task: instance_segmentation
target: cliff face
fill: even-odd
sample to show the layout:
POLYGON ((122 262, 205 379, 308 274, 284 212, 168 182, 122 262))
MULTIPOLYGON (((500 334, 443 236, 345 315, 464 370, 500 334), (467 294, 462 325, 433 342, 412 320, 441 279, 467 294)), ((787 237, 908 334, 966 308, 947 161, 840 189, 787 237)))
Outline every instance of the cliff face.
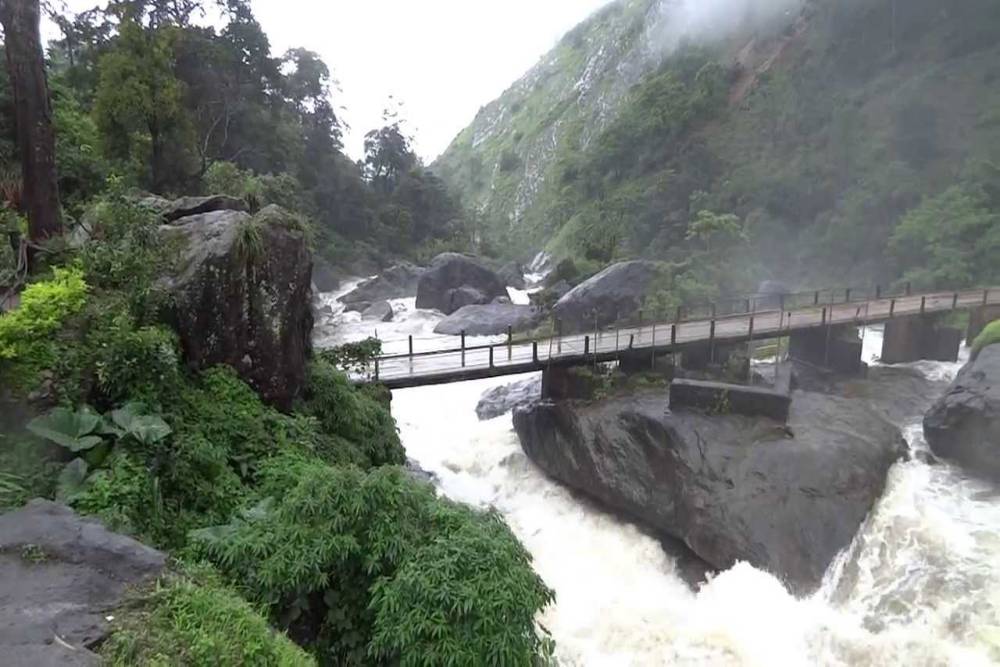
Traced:
POLYGON ((482 110, 434 165, 434 169, 483 215, 485 229, 503 241, 499 249, 520 254, 544 246, 557 256, 585 257, 682 254, 690 220, 701 208, 738 215, 750 231, 754 261, 769 263, 782 256, 785 277, 794 281, 839 272, 840 263, 822 261, 824 254, 852 255, 862 272, 878 277, 891 233, 901 218, 923 200, 967 178, 977 163, 1000 160, 999 88, 989 84, 1000 77, 1000 4, 986 0, 960 0, 946 5, 928 0, 849 0, 833 3, 808 0, 770 3, 726 1, 618 0, 572 30, 533 69, 482 110), (616 248, 598 254, 573 245, 579 230, 599 228, 619 220, 625 229, 614 231, 616 248), (708 104, 701 96, 705 64, 717 67, 721 90, 708 104), (627 211, 613 208, 618 201, 628 201, 627 211))

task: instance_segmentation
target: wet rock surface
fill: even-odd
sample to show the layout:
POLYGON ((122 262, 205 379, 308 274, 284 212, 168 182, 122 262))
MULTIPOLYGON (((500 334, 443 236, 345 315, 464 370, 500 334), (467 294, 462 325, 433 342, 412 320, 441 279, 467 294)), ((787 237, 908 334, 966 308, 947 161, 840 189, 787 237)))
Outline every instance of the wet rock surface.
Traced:
POLYGON ((35 500, 23 508, 0 516, 0 663, 12 667, 35 667, 53 665, 96 665, 101 663, 91 650, 103 640, 109 631, 107 617, 122 601, 128 587, 139 585, 156 577, 165 566, 165 555, 128 537, 107 531, 99 522, 79 517, 67 507, 44 500, 35 500))
POLYGON ((525 272, 524 267, 516 262, 510 262, 501 267, 497 273, 500 278, 506 285, 514 288, 520 290, 526 289, 526 285, 524 276, 525 272))
POLYGON ((900 430, 859 400, 796 391, 787 426, 765 418, 670 410, 666 393, 661 390, 599 401, 543 401, 514 409, 514 424, 526 454, 550 476, 633 518, 654 531, 682 540, 695 554, 715 568, 726 569, 741 559, 779 576, 796 592, 814 591, 837 552, 849 545, 862 521, 883 491, 888 469, 907 452, 900 430))
POLYGON ((476 414, 480 421, 493 419, 511 411, 515 408, 527 406, 537 401, 541 397, 542 383, 541 375, 500 386, 491 388, 483 393, 476 407, 476 414))
POLYGON ((141 204, 151 209, 161 216, 165 222, 170 223, 186 217, 218 211, 233 211, 246 212, 248 209, 244 200, 226 195, 192 196, 171 200, 153 195, 140 200, 141 204))
POLYGON ((594 329, 595 325, 604 326, 633 315, 638 312, 650 286, 659 274, 657 264, 647 261, 630 261, 615 264, 576 286, 557 301, 553 309, 554 316, 562 321, 564 333, 577 333, 594 329))
POLYGON ((923 422, 925 436, 929 446, 936 455, 953 460, 975 475, 1000 482, 1000 345, 991 345, 984 348, 975 359, 964 366, 946 392, 928 411, 923 422))
POLYGON ((456 253, 445 253, 436 257, 428 268, 420 278, 417 287, 416 308, 435 309, 449 315, 465 305, 487 304, 497 297, 507 296, 506 286, 499 276, 477 258, 456 253))
POLYGON ((181 249, 177 269, 159 283, 172 296, 166 316, 180 336, 186 361, 191 367, 200 369, 227 363, 268 402, 287 410, 303 385, 313 322, 311 296, 312 257, 303 234, 284 211, 270 205, 255 215, 233 210, 215 211, 182 218, 160 228, 164 240, 177 243, 181 249), (258 240, 248 244, 246 237, 252 227, 258 240))
POLYGON ((339 298, 341 302, 348 305, 355 304, 370 304, 377 301, 412 297, 416 296, 418 283, 425 270, 421 267, 408 263, 402 263, 389 268, 377 276, 361 283, 352 291, 339 298))
POLYGON ((458 335, 464 331, 467 335, 494 335, 506 333, 508 326, 515 332, 530 330, 539 324, 543 316, 542 311, 534 307, 507 303, 493 303, 482 305, 468 305, 461 308, 440 322, 434 329, 437 334, 458 335))
POLYGON ((392 321, 394 314, 391 304, 386 301, 379 301, 366 308, 362 313, 362 319, 366 320, 384 322, 392 321))

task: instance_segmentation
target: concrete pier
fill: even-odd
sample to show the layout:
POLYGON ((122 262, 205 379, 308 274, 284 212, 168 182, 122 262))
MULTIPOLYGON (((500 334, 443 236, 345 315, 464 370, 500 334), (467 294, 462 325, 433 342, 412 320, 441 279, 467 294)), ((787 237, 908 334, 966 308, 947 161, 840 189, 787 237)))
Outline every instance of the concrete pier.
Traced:
POLYGON ((881 362, 891 364, 905 363, 922 360, 952 362, 957 361, 963 334, 961 330, 940 325, 937 317, 925 315, 914 315, 889 320, 885 324, 881 362))
POLYGON ((855 326, 848 325, 839 325, 793 332, 790 337, 789 354, 791 358, 847 375, 856 375, 861 373, 864 367, 862 360, 862 341, 855 326))

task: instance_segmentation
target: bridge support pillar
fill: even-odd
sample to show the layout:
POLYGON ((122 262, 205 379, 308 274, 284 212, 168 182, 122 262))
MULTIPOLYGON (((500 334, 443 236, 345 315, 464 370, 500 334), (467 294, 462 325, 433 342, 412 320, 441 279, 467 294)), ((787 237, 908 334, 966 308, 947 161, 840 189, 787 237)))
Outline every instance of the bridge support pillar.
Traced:
POLYGON ((573 399, 587 399, 592 398, 600 381, 588 367, 554 366, 545 367, 542 373, 542 398, 554 400, 573 399))
POLYGON ((890 364, 905 363, 921 360, 927 360, 951 362, 957 361, 962 338, 962 331, 956 328, 940 326, 936 317, 925 315, 914 315, 888 320, 885 325, 881 361, 890 364))
POLYGON ((984 327, 993 321, 1000 319, 1000 305, 988 305, 981 306, 970 311, 970 316, 968 326, 966 333, 966 341, 969 346, 980 333, 984 327))
POLYGON ((789 354, 790 358, 828 369, 841 374, 852 375, 860 374, 864 367, 862 360, 862 341, 856 328, 851 325, 839 325, 841 326, 821 327, 791 332, 789 339, 789 354))

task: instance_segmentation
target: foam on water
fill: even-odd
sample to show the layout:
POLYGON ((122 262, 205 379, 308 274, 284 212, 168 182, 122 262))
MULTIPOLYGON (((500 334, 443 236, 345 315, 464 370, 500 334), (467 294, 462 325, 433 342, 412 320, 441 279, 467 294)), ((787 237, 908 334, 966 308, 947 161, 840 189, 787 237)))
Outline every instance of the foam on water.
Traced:
MULTIPOLYGON (((989 665, 1000 661, 1000 495, 997 488, 966 478, 956 467, 917 456, 892 468, 885 491, 851 545, 830 568, 820 590, 808 598, 794 598, 775 577, 742 563, 720 574, 693 593, 679 577, 677 565, 655 539, 633 525, 604 512, 548 479, 522 452, 508 415, 479 423, 473 411, 482 391, 520 378, 500 378, 394 392, 393 411, 409 456, 438 476, 441 493, 476 506, 495 505, 534 558, 534 567, 557 595, 557 602, 540 615, 539 622, 552 633, 561 665, 871 665, 989 665)), ((406 332, 428 337, 441 315, 413 310, 412 300, 402 300, 396 322, 377 325, 386 338, 406 332)), ((327 340, 349 340, 370 335, 372 323, 339 316, 336 331, 317 334, 327 340)), ((913 452, 926 452, 918 413, 902 425, 913 452)), ((933 377, 950 380, 962 365, 921 362, 912 366, 933 377)), ((881 331, 872 327, 865 332, 864 358, 873 362, 881 348, 881 331)))

